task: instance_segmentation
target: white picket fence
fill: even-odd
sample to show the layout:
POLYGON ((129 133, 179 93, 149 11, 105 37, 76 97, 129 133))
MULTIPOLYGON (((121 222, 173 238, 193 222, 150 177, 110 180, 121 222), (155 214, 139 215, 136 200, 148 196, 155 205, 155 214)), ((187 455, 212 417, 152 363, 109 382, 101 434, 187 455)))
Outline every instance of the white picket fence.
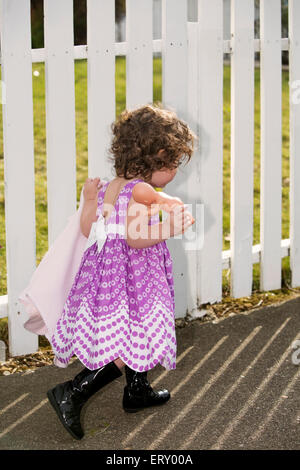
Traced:
POLYGON ((8 295, 0 298, 0 317, 8 316, 10 352, 12 356, 34 352, 38 347, 38 338, 22 328, 27 316, 16 298, 27 284, 36 267, 34 161, 32 82, 32 63, 45 62, 46 90, 47 173, 49 247, 65 226, 69 216, 76 211, 76 159, 75 134, 74 59, 88 59, 88 176, 112 177, 105 157, 110 139, 109 126, 116 116, 115 103, 115 55, 126 55, 126 108, 153 102, 152 62, 153 52, 162 52, 163 104, 174 109, 180 118, 186 120, 199 137, 199 147, 188 166, 183 166, 166 191, 188 203, 194 214, 197 204, 204 207, 204 237, 202 250, 189 250, 183 240, 170 239, 167 243, 172 256, 175 286, 176 317, 197 313, 202 303, 222 301, 222 270, 231 268, 231 293, 234 297, 251 296, 253 263, 261 262, 261 289, 266 290, 281 288, 281 258, 289 255, 292 274, 292 286, 300 286, 300 210, 300 184, 300 108, 292 97, 292 87, 300 77, 300 1, 289 0, 289 38, 281 38, 281 0, 260 0, 261 39, 254 39, 254 0, 231 0, 231 40, 223 40, 223 0, 198 0, 198 22, 187 22, 187 0, 162 0, 162 39, 152 40, 152 0, 126 0, 126 42, 115 43, 115 6, 112 0, 87 0, 88 45, 73 46, 73 0, 44 0, 45 48, 31 50, 30 0, 0 0, 1 60, 2 79, 6 87, 6 102, 3 106, 3 125, 5 172, 5 203, 8 295), (290 239, 281 240, 281 50, 289 50, 290 66, 290 239), (231 216, 230 251, 222 251, 223 95, 223 53, 231 53, 231 216), (261 244, 253 246, 254 70, 254 50, 261 53, 261 244))

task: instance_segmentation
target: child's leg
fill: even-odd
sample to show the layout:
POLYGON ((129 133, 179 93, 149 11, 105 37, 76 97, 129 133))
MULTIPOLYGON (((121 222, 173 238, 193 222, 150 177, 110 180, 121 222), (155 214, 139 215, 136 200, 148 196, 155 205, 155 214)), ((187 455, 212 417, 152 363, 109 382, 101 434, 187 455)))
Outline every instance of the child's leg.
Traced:
POLYGON ((147 378, 147 371, 139 372, 133 370, 127 366, 125 366, 125 372, 127 385, 124 387, 123 404, 123 409, 128 412, 135 412, 148 406, 160 405, 165 403, 170 399, 170 395, 169 391, 165 389, 157 391, 153 390, 147 378))
POLYGON ((125 364, 120 358, 117 358, 114 362, 120 370, 122 368, 126 365, 125 364))
POLYGON ((48 399, 56 412, 61 422, 69 433, 76 439, 80 439, 84 436, 80 421, 80 415, 81 409, 85 402, 96 392, 106 385, 122 375, 121 369, 123 361, 119 358, 115 361, 113 361, 98 369, 90 370, 86 367, 76 375, 73 379, 58 385, 47 392, 48 399))

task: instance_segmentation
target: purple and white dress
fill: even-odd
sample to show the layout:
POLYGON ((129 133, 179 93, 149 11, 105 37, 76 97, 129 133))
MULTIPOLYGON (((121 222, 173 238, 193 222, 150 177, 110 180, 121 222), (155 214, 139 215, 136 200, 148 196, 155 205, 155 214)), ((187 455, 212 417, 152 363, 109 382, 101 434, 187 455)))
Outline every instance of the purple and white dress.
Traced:
MULTIPOLYGON (((99 368, 119 357, 134 371, 147 371, 159 363, 168 370, 176 369, 176 344, 174 288, 172 259, 165 241, 141 249, 131 248, 127 243, 125 236, 125 224, 128 205, 133 188, 141 179, 136 179, 127 183, 120 192, 114 208, 108 220, 103 219, 102 209, 105 192, 109 183, 104 184, 98 194, 97 221, 93 224, 79 268, 51 340, 51 345, 55 355, 55 363, 67 364, 74 354, 90 371, 99 368)), ((159 213, 151 217, 149 224, 159 223, 159 213)))

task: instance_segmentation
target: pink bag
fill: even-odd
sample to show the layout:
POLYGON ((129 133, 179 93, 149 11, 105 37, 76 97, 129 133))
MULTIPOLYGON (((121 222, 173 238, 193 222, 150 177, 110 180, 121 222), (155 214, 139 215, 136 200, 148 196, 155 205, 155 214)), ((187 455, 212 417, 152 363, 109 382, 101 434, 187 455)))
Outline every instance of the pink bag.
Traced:
MULTIPOLYGON (((30 318, 22 325, 29 331, 41 335, 45 335, 49 342, 51 339, 58 321, 63 312, 63 308, 74 281, 81 262, 82 257, 86 247, 88 239, 82 233, 80 227, 80 221, 84 200, 82 187, 79 208, 69 219, 66 227, 53 243, 39 264, 32 276, 28 285, 20 294, 18 299, 24 306, 30 318)), ((55 358, 54 364, 60 367, 66 367, 66 365, 61 363, 55 358)), ((100 182, 105 184, 105 179, 100 182)))

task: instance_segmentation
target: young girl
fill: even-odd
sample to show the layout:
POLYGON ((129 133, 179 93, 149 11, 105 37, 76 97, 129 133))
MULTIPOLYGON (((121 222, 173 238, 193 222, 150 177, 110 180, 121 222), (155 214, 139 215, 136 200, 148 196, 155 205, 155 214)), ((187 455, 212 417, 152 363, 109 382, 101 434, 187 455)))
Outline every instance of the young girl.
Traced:
POLYGON ((168 370, 176 369, 176 350, 174 288, 171 257, 165 240, 185 231, 192 223, 191 219, 183 205, 175 205, 164 222, 159 222, 159 206, 152 206, 150 210, 133 200, 132 191, 135 185, 147 184, 163 188, 174 178, 183 156, 187 155, 189 161, 192 155, 195 135, 185 123, 172 111, 150 105, 146 105, 132 111, 124 111, 112 125, 113 138, 110 152, 116 175, 113 180, 104 184, 98 193, 99 178, 87 180, 84 187, 84 203, 80 223, 82 233, 89 239, 78 271, 52 338, 51 343, 57 362, 66 365, 74 353, 85 367, 74 379, 58 385, 47 392, 49 400, 67 431, 76 439, 81 439, 84 435, 80 422, 80 413, 83 405, 92 395, 114 379, 121 376, 124 366, 127 385, 124 389, 123 408, 126 412, 135 412, 145 407, 164 404, 170 397, 168 390, 153 391, 147 379, 147 371, 159 363, 168 370), (100 246, 91 227, 97 225, 106 232, 100 246))

